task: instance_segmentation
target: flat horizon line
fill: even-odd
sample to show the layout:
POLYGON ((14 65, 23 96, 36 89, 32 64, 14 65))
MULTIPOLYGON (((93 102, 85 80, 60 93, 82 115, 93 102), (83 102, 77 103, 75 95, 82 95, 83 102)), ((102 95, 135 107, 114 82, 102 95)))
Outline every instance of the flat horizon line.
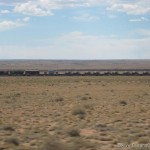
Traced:
POLYGON ((32 61, 114 61, 112 60, 116 61, 119 60, 117 61, 124 60, 122 61, 127 60, 133 60, 131 61, 138 60, 150 60, 150 59, 0 59, 0 61, 29 61, 27 60, 32 61))

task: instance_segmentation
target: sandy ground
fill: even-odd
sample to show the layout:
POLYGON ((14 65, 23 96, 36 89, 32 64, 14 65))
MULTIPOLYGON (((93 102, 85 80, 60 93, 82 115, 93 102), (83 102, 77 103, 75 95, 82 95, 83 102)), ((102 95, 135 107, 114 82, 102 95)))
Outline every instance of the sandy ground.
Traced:
POLYGON ((0 80, 0 150, 113 150, 128 149, 135 150, 139 149, 146 150, 150 149, 150 123, 150 77, 1 77, 0 80))

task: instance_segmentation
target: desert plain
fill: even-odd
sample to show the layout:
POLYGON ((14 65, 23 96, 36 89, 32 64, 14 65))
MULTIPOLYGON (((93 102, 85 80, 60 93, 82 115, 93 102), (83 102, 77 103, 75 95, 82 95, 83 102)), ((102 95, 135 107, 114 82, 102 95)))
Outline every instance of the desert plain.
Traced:
POLYGON ((126 149, 135 150, 139 149, 146 150, 150 150, 150 76, 119 76, 82 77, 78 76, 79 77, 0 77, 0 150, 117 150, 126 149))

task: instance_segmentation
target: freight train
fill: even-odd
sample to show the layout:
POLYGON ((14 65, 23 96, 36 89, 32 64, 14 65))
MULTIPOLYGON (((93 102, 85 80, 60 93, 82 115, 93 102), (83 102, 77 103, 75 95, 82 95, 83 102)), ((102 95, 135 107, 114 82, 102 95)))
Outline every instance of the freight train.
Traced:
POLYGON ((84 69, 80 70, 72 69, 65 70, 66 69, 62 70, 0 70, 0 76, 149 76, 150 74, 150 69, 109 69, 93 70, 87 69, 89 70, 84 69))

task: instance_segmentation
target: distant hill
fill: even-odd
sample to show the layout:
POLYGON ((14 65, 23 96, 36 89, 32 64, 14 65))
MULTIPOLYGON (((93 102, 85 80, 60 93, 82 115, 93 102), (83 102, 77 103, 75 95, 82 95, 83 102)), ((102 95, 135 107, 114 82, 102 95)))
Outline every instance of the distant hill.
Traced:
POLYGON ((51 70, 70 69, 150 69, 150 59, 148 60, 1 60, 0 63, 0 70, 18 70, 22 69, 29 70, 51 70))

